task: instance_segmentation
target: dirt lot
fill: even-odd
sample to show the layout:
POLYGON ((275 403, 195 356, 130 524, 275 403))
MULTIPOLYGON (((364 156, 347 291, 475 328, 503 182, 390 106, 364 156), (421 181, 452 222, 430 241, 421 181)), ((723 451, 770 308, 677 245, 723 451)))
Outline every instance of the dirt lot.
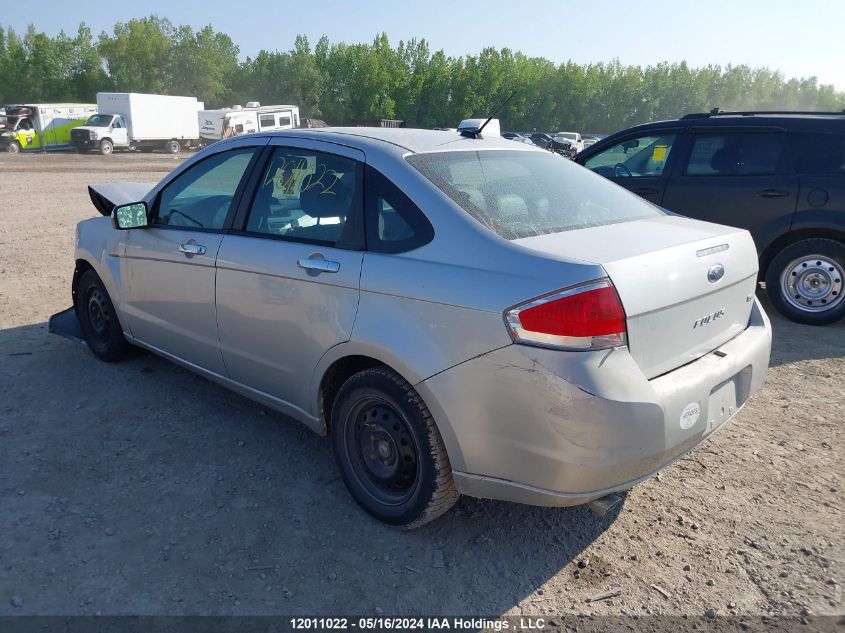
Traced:
POLYGON ((378 525, 355 506, 338 477, 329 444, 299 425, 149 354, 112 366, 96 360, 84 347, 47 334, 47 317, 70 304, 74 225, 96 213, 87 198, 86 183, 119 180, 156 181, 183 159, 154 154, 104 157, 67 155, 0 157, 0 614, 411 614, 685 614, 794 615, 842 614, 843 508, 842 426, 845 421, 845 323, 825 328, 799 327, 772 314, 776 338, 768 382, 733 422, 674 466, 630 492, 619 514, 599 520, 584 509, 543 509, 464 498, 448 516, 409 534, 378 525), (616 588, 622 595, 592 604, 584 600, 616 588))

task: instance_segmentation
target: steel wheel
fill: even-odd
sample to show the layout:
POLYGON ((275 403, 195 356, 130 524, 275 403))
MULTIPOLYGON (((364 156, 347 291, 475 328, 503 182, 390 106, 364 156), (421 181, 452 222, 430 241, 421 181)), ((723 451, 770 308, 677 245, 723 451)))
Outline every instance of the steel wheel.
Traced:
POLYGON ((403 416, 384 400, 374 397, 365 397, 354 404, 351 413, 354 423, 347 426, 345 442, 347 454, 357 480, 367 491, 380 502, 387 505, 400 505, 413 496, 419 476, 418 450, 412 432, 403 416))
POLYGON ((845 275, 839 263, 827 257, 813 254, 794 259, 783 269, 780 280, 783 296, 793 307, 806 312, 824 312, 835 308, 843 301, 843 281, 845 275))
POLYGON ((87 270, 81 275, 75 290, 74 300, 76 312, 84 338, 92 352, 103 360, 111 362, 125 357, 131 348, 124 336, 118 316, 106 290, 97 274, 92 270, 87 270))
POLYGON ((111 313, 104 294, 97 288, 91 288, 88 295, 87 306, 87 313, 92 332, 96 338, 104 342, 108 341, 111 324, 111 313))

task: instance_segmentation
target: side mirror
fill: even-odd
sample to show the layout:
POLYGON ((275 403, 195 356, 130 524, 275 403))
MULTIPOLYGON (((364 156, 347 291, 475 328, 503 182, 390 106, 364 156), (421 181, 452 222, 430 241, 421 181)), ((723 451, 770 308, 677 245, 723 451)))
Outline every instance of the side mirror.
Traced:
POLYGON ((144 228, 149 226, 149 221, 147 209, 147 205, 144 201, 115 207, 114 211, 114 224, 115 228, 123 230, 138 228, 144 228))
POLYGON ((626 141, 622 143, 622 147, 627 151, 627 150, 635 148, 639 146, 639 140, 637 139, 631 139, 633 140, 626 141))

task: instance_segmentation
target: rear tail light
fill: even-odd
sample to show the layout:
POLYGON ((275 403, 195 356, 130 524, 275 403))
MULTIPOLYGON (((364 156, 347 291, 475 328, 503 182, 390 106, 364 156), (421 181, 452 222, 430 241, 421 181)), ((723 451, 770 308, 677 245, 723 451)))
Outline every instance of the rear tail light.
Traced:
POLYGON ((576 350, 594 350, 626 345, 626 316, 622 304, 614 287, 609 279, 602 279, 569 288, 536 298, 507 310, 504 316, 513 342, 557 349, 576 350))

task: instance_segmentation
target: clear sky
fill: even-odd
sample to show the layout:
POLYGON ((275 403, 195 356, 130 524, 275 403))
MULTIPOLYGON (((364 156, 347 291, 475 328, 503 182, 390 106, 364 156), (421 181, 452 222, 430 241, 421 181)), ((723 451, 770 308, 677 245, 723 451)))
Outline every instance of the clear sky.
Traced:
POLYGON ((261 49, 289 50, 297 33, 307 35, 313 44, 324 33, 334 42, 367 42, 384 30, 393 44, 415 36, 427 38, 433 50, 442 49, 455 56, 479 52, 484 46, 506 47, 559 62, 570 60, 580 63, 618 59, 624 64, 647 65, 665 61, 685 61, 695 66, 710 64, 764 66, 781 71, 786 77, 817 77, 821 83, 833 84, 840 92, 845 90, 845 0, 516 0, 504 1, 386 0, 241 2, 230 0, 145 0, 139 3, 110 0, 83 0, 69 4, 66 0, 40 0, 36 2, 5 2, 0 17, 0 25, 23 31, 29 22, 49 34, 75 31, 79 21, 85 21, 96 34, 111 29, 113 23, 153 13, 196 28, 208 24, 228 34, 239 45, 242 57, 253 55, 261 49))

